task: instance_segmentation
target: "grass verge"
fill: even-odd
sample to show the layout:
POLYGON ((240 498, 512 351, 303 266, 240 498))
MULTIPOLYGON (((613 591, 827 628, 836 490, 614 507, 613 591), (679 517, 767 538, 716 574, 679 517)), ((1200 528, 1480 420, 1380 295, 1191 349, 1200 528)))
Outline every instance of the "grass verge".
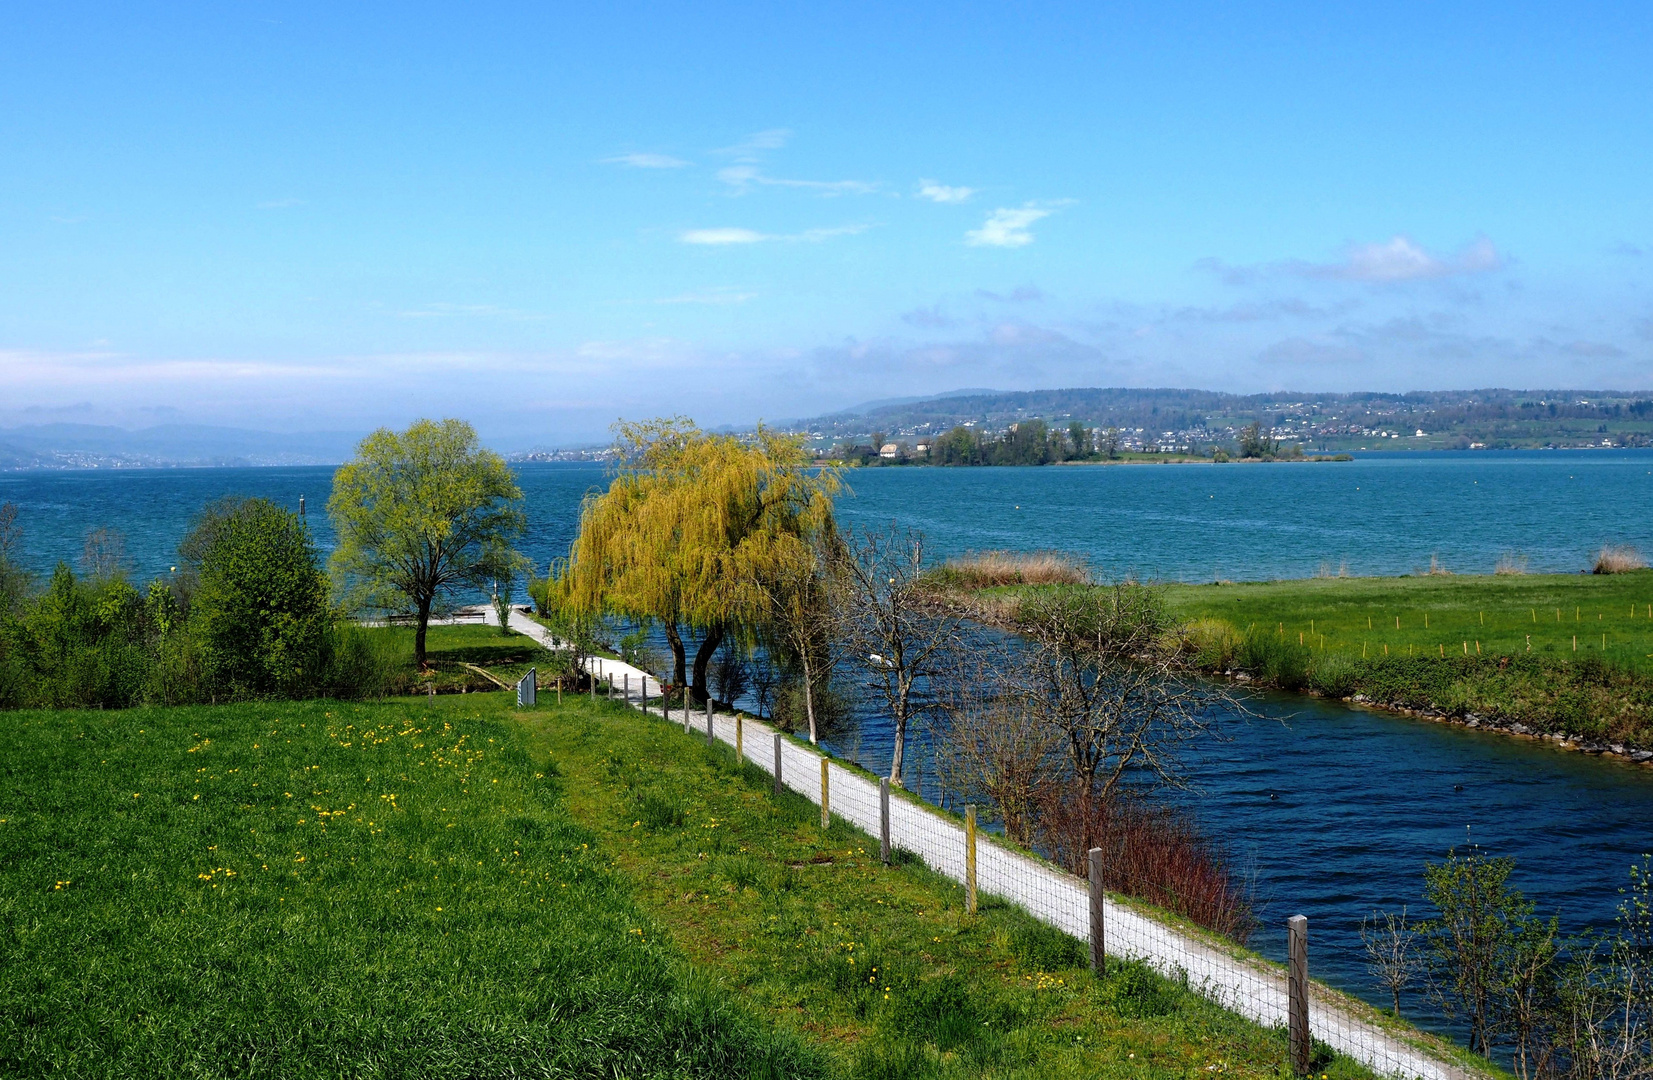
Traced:
MULTIPOLYGON (((1003 903, 985 898, 976 917, 964 914, 962 888, 905 856, 884 868, 870 839, 838 820, 823 832, 817 807, 791 792, 774 799, 767 774, 668 725, 613 704, 581 700, 528 718, 535 745, 559 763, 573 814, 598 836, 644 907, 698 966, 716 974, 763 1016, 825 1048, 836 1073, 861 1077, 1183 1077, 1195 1072, 1274 1077, 1285 1070, 1285 1037, 1244 1021, 1138 964, 1116 963, 1101 981, 1087 972, 1081 944, 1003 903)), ((1352 1062, 1323 1053, 1316 1067, 1331 1078, 1368 1075, 1352 1062)))
POLYGON ((8 1076, 406 1077, 820 1075, 820 1055, 761 1021, 683 959, 666 930, 637 905, 594 834, 570 819, 561 794, 566 780, 531 754, 502 694, 357 704, 305 703, 97 712, 0 713, 0 1074, 8 1076))

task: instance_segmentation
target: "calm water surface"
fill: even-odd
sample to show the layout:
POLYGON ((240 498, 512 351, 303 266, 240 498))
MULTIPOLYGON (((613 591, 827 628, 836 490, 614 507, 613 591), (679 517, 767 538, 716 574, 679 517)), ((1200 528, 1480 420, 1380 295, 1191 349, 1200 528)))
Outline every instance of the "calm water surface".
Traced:
MULTIPOLYGON (((1503 552, 1523 553, 1534 570, 1574 571, 1604 542, 1628 542, 1653 554, 1653 451, 1385 454, 1337 464, 861 470, 848 475, 854 494, 840 504, 849 525, 897 522, 924 530, 937 556, 995 548, 1055 548, 1083 553, 1101 572, 1187 580, 1300 577, 1345 561, 1354 574, 1404 574, 1436 557, 1450 569, 1486 573, 1503 552)), ((1572 926, 1609 924, 1632 859, 1653 848, 1653 770, 1560 751, 1538 744, 1284 695, 1258 701, 1263 718, 1229 724, 1229 741, 1206 746, 1193 761, 1201 790, 1188 803, 1254 872, 1265 924, 1253 944, 1283 959, 1285 917, 1308 915, 1316 974, 1376 1001, 1359 952, 1358 919, 1374 907, 1420 909, 1421 867, 1467 839, 1518 860, 1517 885, 1572 926)), ((310 523, 323 550, 333 543, 323 510, 332 472, 325 468, 0 474, 0 499, 20 506, 27 563, 45 573, 57 559, 76 560, 86 531, 103 524, 122 530, 135 577, 165 573, 193 512, 221 494, 261 495, 293 509, 307 495, 310 523)), ((574 538, 580 498, 606 482, 601 466, 550 464, 518 467, 531 524, 525 547, 540 573, 574 538)), ((877 770, 888 767, 891 732, 879 711, 863 706, 854 726, 828 740, 832 749, 877 770)))

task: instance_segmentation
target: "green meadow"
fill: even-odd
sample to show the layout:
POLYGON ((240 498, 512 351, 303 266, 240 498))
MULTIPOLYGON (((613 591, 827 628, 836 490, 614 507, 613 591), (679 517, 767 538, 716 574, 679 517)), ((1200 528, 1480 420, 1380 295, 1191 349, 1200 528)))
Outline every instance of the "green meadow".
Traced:
MULTIPOLYGON (((1078 943, 999 903, 966 916, 960 889, 904 857, 885 868, 867 837, 837 822, 823 832, 816 808, 792 795, 773 799, 766 777, 660 721, 581 695, 520 712, 502 692, 373 701, 252 704, 121 711, 0 713, 0 1072, 8 1076, 397 1077, 567 1076, 1182 1077, 1196 1070, 1274 1077, 1284 1069, 1284 1034, 1251 1025, 1141 967, 1118 963, 1099 981, 1086 970, 1078 943)), ((1367 1074, 1324 1053, 1316 1067, 1338 1079, 1367 1074)))
POLYGON ((1259 627, 1312 648, 1353 655, 1496 656, 1533 654, 1558 661, 1593 656, 1625 668, 1653 670, 1653 570, 1611 575, 1432 575, 1386 578, 1320 578, 1259 583, 1167 586, 1165 596, 1170 613, 1183 620, 1222 619, 1243 633, 1259 627))

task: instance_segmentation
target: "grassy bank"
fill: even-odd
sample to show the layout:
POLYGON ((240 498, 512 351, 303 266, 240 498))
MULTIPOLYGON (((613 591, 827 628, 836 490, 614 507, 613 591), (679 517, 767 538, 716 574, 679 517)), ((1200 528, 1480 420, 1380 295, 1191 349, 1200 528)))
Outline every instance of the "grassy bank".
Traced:
POLYGON ((1614 575, 1417 576, 1396 578, 1322 579, 1237 585, 1171 586, 1165 591, 1168 610, 1183 623, 1201 664, 1214 671, 1241 672, 1254 679, 1289 690, 1303 689, 1558 738, 1589 749, 1616 748, 1633 756, 1653 748, 1653 572, 1614 575))
MULTIPOLYGON (((1563 740, 1587 750, 1613 750, 1644 761, 1653 750, 1653 570, 1606 575, 1424 575, 1389 578, 1319 578, 1258 583, 1161 586, 1169 643, 1185 649, 1197 667, 1266 687, 1318 693, 1563 740)), ((1084 580, 1081 568, 1056 556, 989 554, 1018 572, 987 573, 993 560, 981 557, 952 564, 933 575, 938 586, 987 621, 1013 627, 1019 600, 1031 588, 1059 588, 1084 580), (1045 575, 1057 584, 1044 584, 1021 570, 1050 564, 1065 572, 1045 575)))
MULTIPOLYGON (((1103 981, 1089 974, 1080 944, 1000 902, 985 898, 976 917, 964 914, 962 888, 906 857, 883 867, 873 841, 839 821, 822 831, 818 807, 790 792, 775 800, 768 775, 666 724, 612 704, 579 700, 559 711, 533 715, 534 739, 560 765, 572 813, 597 834, 643 905, 699 967, 715 973, 776 1026, 797 1031, 829 1054, 835 1073, 870 1077, 953 1077, 1182 1076, 1213 1071, 1254 1076, 1283 1074, 1284 1035, 1257 1028, 1139 965, 1117 963, 1103 981)), ((1354 1063, 1324 1054, 1316 1067, 1331 1077, 1365 1075, 1354 1063)))
MULTIPOLYGON (((774 801, 761 774, 620 705, 577 697, 527 713, 511 709, 503 693, 361 703, 314 703, 92 712, 9 712, 0 725, 0 1071, 7 1075, 396 1076, 582 1075, 958 1077, 1180 1075, 1196 1070, 1275 1076, 1284 1066, 1284 1039, 1213 1007, 1183 987, 1130 964, 1094 980, 1077 943, 991 900, 968 918, 957 886, 905 860, 883 868, 866 838, 838 823, 823 834, 816 809, 792 795, 774 801)), ((1319 1067, 1332 1078, 1367 1075, 1349 1062, 1324 1055, 1319 1067)))
POLYGON ((819 1074, 819 1055, 762 1023, 688 963, 611 867, 598 838, 569 817, 555 769, 533 759, 500 694, 356 704, 313 703, 91 712, 0 713, 0 1073, 9 1076, 459 1076, 819 1074))

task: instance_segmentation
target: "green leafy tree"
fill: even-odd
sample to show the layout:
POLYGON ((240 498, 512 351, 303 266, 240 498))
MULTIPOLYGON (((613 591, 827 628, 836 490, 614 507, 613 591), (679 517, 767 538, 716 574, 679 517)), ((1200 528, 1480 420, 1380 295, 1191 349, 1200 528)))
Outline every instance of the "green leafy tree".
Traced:
POLYGON ((1534 904, 1508 884, 1515 862, 1509 857, 1489 857, 1473 846, 1466 855, 1452 850, 1445 861, 1425 868, 1425 896, 1439 914, 1418 925, 1426 945, 1430 997, 1449 1018, 1462 1017, 1470 1029, 1470 1049, 1490 1059, 1494 1043, 1508 1037, 1515 1045, 1514 1065, 1521 1076, 1531 1076, 1540 1060, 1557 977, 1558 921, 1538 919, 1534 904))
POLYGON ((688 687, 697 702, 707 700, 707 668, 725 636, 751 633, 769 614, 763 583, 777 581, 789 567, 811 558, 809 542, 831 530, 831 499, 840 486, 835 469, 815 469, 799 438, 761 430, 749 440, 703 432, 683 418, 619 425, 617 447, 622 465, 606 493, 589 497, 561 584, 570 610, 590 616, 611 615, 661 625, 673 653, 673 683, 688 687), (683 632, 698 631, 702 637, 689 674, 683 632))
POLYGON ((435 605, 462 589, 483 587, 521 566, 521 557, 512 547, 525 528, 521 491, 502 457, 481 447, 473 427, 460 420, 437 421, 419 420, 402 433, 380 428, 358 446, 356 457, 337 471, 327 509, 339 539, 330 563, 342 593, 353 606, 391 611, 411 611, 416 615, 415 661, 424 667, 428 624, 435 605))
POLYGON ((1266 458, 1275 456, 1279 448, 1279 443, 1263 432, 1260 422, 1255 421, 1241 430, 1238 436, 1238 445, 1241 458, 1266 458))
POLYGON ((1091 432, 1078 420, 1070 422, 1068 435, 1071 445, 1071 458, 1082 459, 1088 457, 1092 451, 1092 439, 1091 432))
MULTIPOLYGON (((183 548, 199 552, 199 585, 192 602, 193 626, 200 642, 203 667, 214 693, 233 698, 291 696, 314 687, 326 665, 333 617, 328 602, 328 586, 306 524, 298 516, 259 498, 216 503, 196 526, 205 535, 188 538, 183 548)), ((150 604, 153 617, 163 623, 171 618, 166 598, 153 589, 150 604)))

